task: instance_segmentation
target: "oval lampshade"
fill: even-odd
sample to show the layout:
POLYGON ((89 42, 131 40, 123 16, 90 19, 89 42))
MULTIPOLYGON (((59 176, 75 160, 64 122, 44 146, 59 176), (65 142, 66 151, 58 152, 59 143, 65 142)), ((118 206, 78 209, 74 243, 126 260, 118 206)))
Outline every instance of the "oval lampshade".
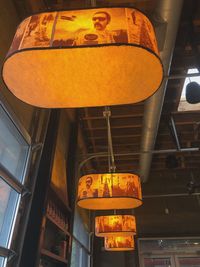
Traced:
POLYGON ((107 173, 105 174, 93 174, 84 176, 79 179, 77 204, 81 207, 86 209, 97 210, 123 209, 129 209, 137 207, 142 204, 142 197, 140 180, 138 176, 134 174, 126 173, 107 173))
POLYGON ((12 93, 23 101, 36 106, 50 108, 106 106, 139 102, 151 96, 160 86, 163 76, 162 64, 158 55, 158 50, 154 30, 148 18, 138 10, 131 8, 102 8, 49 12, 33 15, 24 20, 19 26, 3 66, 3 80, 12 93))
POLYGON ((95 218, 95 232, 96 236, 102 237, 107 236, 120 236, 135 235, 136 233, 136 225, 135 216, 129 215, 110 215, 108 216, 99 216, 95 218))
POLYGON ((133 236, 115 236, 111 237, 105 237, 104 240, 104 246, 105 250, 110 251, 127 251, 134 250, 134 240, 133 236))

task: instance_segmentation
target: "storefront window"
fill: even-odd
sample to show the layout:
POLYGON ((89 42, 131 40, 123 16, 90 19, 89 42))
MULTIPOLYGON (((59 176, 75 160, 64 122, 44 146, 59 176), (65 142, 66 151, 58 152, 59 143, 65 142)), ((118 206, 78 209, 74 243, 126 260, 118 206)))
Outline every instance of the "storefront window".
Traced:
POLYGON ((1 106, 0 107, 0 164, 8 170, 15 178, 21 182, 22 182, 23 178, 24 170, 28 154, 29 147, 28 145, 10 119, 1 106))
POLYGON ((19 194, 10 187, 3 181, 1 177, 0 178, 0 246, 7 247, 8 247, 8 243, 12 227, 13 221, 15 216, 18 200, 19 202, 19 194))
MULTIPOLYGON (((17 214, 22 192, 24 188, 23 183, 25 179, 27 168, 26 169, 30 149, 30 145, 26 141, 22 134, 19 131, 17 127, 13 122, 4 108, 0 105, 0 246, 4 248, 10 249, 11 242, 17 214)), ((0 267, 5 266, 8 259, 0 254, 0 267)))

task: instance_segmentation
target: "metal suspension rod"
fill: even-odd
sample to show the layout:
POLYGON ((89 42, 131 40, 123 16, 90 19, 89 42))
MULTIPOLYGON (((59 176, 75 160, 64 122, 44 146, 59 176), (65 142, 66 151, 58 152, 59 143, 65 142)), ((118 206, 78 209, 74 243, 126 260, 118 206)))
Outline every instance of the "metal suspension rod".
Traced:
POLYGON ((107 124, 108 136, 108 147, 110 154, 111 162, 110 171, 115 172, 116 167, 115 164, 114 154, 113 149, 112 138, 111 131, 110 120, 111 112, 109 108, 110 107, 105 107, 105 112, 104 110, 103 114, 106 119, 107 124))
POLYGON ((170 122, 172 127, 173 135, 174 136, 177 148, 180 152, 181 148, 179 140, 177 133, 176 126, 173 118, 171 115, 170 122))
POLYGON ((193 194, 185 193, 178 193, 174 194, 164 194, 148 195, 143 195, 144 200, 146 197, 146 199, 149 198, 153 198, 168 197, 183 197, 187 196, 189 197, 196 196, 200 196, 200 193, 191 193, 193 194))
POLYGON ((188 74, 184 74, 176 75, 165 76, 166 79, 170 80, 177 79, 181 79, 193 77, 199 77, 200 75, 200 73, 192 73, 188 74))
POLYGON ((91 0, 91 7, 96 7, 96 0, 91 0))

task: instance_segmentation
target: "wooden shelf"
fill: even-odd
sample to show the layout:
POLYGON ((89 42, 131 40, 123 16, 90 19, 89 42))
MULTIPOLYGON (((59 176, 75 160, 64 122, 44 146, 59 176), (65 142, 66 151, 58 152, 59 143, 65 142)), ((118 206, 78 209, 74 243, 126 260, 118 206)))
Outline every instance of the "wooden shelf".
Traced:
POLYGON ((72 209, 65 203, 64 202, 55 191, 52 187, 53 186, 50 186, 49 193, 50 197, 56 201, 56 199, 58 203, 59 201, 59 203, 66 212, 70 214, 72 211, 72 209))
POLYGON ((67 235, 70 237, 71 235, 70 234, 66 229, 59 225, 57 221, 53 218, 47 214, 46 213, 46 218, 50 221, 62 231, 67 235))
POLYGON ((41 254, 49 258, 50 258, 59 262, 66 263, 67 264, 68 263, 67 259, 62 258, 62 257, 51 252, 45 249, 42 249, 41 252, 41 254))

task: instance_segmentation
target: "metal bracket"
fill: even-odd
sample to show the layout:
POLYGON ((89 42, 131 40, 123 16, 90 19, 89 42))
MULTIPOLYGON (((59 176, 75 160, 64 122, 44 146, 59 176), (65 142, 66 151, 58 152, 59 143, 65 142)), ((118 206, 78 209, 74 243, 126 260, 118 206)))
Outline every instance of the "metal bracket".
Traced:
POLYGON ((17 254, 15 251, 2 247, 0 247, 0 256, 8 259, 8 261, 9 261, 18 255, 17 254))
POLYGON ((42 148, 43 146, 43 144, 41 143, 34 143, 36 144, 32 144, 31 149, 34 153, 35 152, 42 148))
POLYGON ((31 191, 28 190, 28 188, 24 188, 22 191, 21 195, 23 196, 21 197, 27 197, 32 195, 31 191))
POLYGON ((111 112, 107 107, 103 112, 103 116, 108 118, 109 117, 111 116, 111 112))

